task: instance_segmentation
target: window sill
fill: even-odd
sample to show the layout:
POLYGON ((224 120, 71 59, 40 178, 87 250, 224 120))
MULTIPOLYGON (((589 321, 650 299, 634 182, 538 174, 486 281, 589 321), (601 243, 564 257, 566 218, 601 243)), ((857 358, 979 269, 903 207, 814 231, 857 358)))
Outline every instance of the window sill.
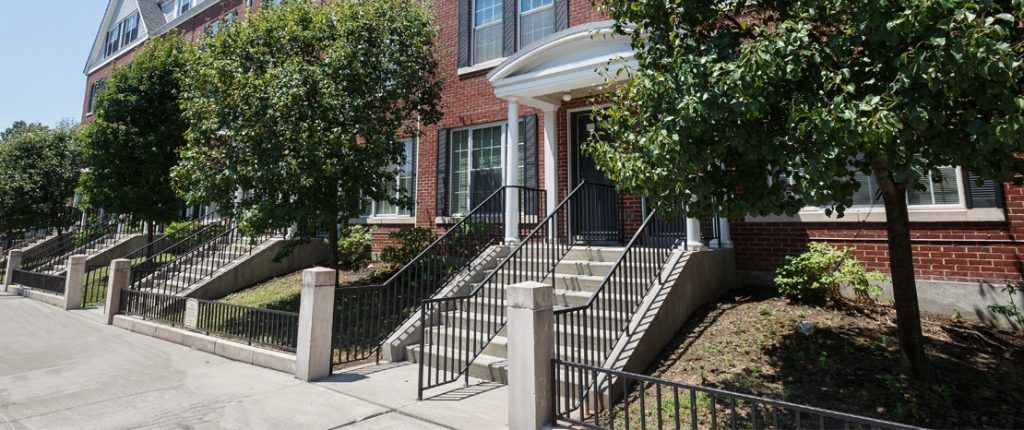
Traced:
POLYGON ((501 57, 481 63, 466 67, 458 68, 457 73, 460 76, 477 73, 483 71, 496 67, 503 63, 507 57, 501 57))
MULTIPOLYGON (((924 208, 920 209, 909 209, 910 222, 1001 222, 1006 220, 1005 211, 1000 208, 979 208, 973 209, 957 208, 951 209, 924 208)), ((885 209, 880 207, 874 210, 848 210, 843 218, 832 217, 826 216, 823 209, 806 209, 794 216, 780 216, 746 217, 745 222, 794 222, 837 223, 872 222, 886 222, 885 209)))
POLYGON ((415 225, 416 221, 416 218, 412 216, 385 216, 381 217, 376 217, 357 218, 350 220, 350 224, 375 225, 415 225))
POLYGON ((461 216, 441 216, 435 218, 435 224, 440 225, 452 225, 456 224, 461 221, 465 217, 461 216))

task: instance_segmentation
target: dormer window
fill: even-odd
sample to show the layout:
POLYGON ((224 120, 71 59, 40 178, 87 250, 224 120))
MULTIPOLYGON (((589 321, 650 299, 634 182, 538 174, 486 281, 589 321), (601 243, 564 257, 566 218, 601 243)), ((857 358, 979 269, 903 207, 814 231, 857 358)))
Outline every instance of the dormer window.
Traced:
POLYGON ((178 0, 178 6, 177 10, 179 16, 183 14, 189 10, 191 8, 192 4, 192 0, 178 0))
POLYGON ((114 54, 124 47, 129 45, 138 38, 140 17, 137 11, 112 27, 107 33, 103 53, 105 58, 114 54))

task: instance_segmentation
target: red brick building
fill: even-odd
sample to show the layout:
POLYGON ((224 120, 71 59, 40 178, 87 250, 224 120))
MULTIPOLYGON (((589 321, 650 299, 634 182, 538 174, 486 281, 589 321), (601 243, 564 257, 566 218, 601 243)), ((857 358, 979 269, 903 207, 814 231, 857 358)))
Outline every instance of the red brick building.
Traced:
MULTIPOLYGON (((614 59, 612 69, 633 64, 629 40, 611 35, 608 19, 587 0, 436 0, 438 33, 437 44, 445 86, 442 103, 445 116, 439 125, 427 127, 405 141, 411 162, 398 180, 399 187, 415 190, 416 208, 398 208, 385 203, 373 204, 357 222, 376 225, 377 249, 388 245, 388 232, 411 226, 444 228, 502 186, 519 184, 548 191, 544 207, 553 209, 582 181, 607 183, 589 158, 579 152, 579 144, 593 128, 587 113, 596 97, 606 91, 604 78, 596 71, 614 59), (508 145, 509 136, 519 137, 520 145, 508 145), (516 164, 515 175, 505 167, 516 164)), ((1022 188, 989 182, 977 187, 974 174, 952 166, 926 185, 928 191, 909 193, 916 267, 923 308, 949 315, 955 308, 967 317, 989 318, 986 305, 1006 300, 994 285, 1022 279, 1018 234, 1024 233, 1024 194, 1022 188)), ((795 217, 749 218, 722 224, 721 232, 709 240, 690 237, 690 241, 735 248, 737 268, 748 282, 767 283, 784 256, 800 253, 811 240, 856 248, 855 255, 871 269, 887 270, 884 210, 873 192, 872 179, 865 177, 855 205, 843 219, 828 219, 821 208, 807 208, 795 217)), ((182 11, 183 0, 112 0, 86 70, 89 81, 82 121, 89 121, 90 95, 114 65, 130 60, 134 48, 146 38, 124 38, 125 21, 135 7, 142 18, 139 34, 151 37, 177 27, 191 40, 199 39, 211 24, 243 15, 250 6, 246 0, 194 0, 182 11), (111 31, 121 24, 121 47, 110 52, 111 31)), ((627 230, 644 218, 644 204, 639 198, 618 198, 620 220, 627 230)))

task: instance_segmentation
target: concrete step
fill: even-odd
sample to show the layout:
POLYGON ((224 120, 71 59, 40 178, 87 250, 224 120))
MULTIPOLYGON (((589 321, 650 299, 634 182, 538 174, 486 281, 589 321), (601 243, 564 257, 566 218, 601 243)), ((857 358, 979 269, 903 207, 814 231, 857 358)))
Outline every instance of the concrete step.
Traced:
POLYGON ((607 262, 615 263, 618 260, 625 248, 623 247, 573 247, 563 258, 563 260, 576 261, 607 262))
MULTIPOLYGON (((503 358, 486 355, 480 355, 470 364, 468 372, 470 377, 506 384, 508 383, 507 372, 507 361, 503 358)), ((453 373, 461 370, 461 357, 469 356, 466 352, 459 350, 450 350, 446 351, 437 351, 429 352, 425 363, 449 363, 448 367, 453 373)), ((407 355, 415 364, 420 362, 419 344, 406 347, 407 355)))
MULTIPOLYGON (((505 300, 501 290, 501 286, 485 287, 478 296, 469 299, 457 301, 459 307, 471 308, 489 308, 502 307, 506 306, 505 300)), ((554 290, 554 304, 556 308, 561 307, 572 307, 581 306, 587 304, 594 292, 586 291, 576 291, 561 289, 554 290)), ((613 303, 625 302, 627 298, 620 294, 614 294, 607 292, 602 295, 601 300, 610 304, 613 303)))
MULTIPOLYGON (((582 315, 577 317, 566 317, 561 319, 566 322, 565 327, 557 328, 561 332, 578 333, 585 331, 591 336, 603 338, 616 339, 621 331, 616 329, 618 321, 612 315, 589 315, 585 321, 582 315), (601 326, 601 330, 596 328, 601 326)), ((463 328, 480 332, 492 332, 500 322, 500 315, 459 311, 453 311, 443 314, 438 324, 458 328, 463 328)), ((498 329, 497 336, 506 336, 507 328, 503 326, 498 329)), ((477 339, 484 338, 476 335, 477 339)))

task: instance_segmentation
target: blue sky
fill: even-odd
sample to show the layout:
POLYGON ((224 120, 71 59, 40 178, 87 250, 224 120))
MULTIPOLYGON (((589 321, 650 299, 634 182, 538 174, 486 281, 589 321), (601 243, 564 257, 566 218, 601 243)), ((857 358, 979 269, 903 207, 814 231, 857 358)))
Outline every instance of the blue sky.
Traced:
POLYGON ((70 118, 76 122, 80 120, 85 91, 84 65, 106 7, 107 0, 30 0, 26 1, 4 1, 3 23, 0 27, 0 87, 0 130, 6 129, 13 121, 22 120, 52 125, 65 118, 70 118))

